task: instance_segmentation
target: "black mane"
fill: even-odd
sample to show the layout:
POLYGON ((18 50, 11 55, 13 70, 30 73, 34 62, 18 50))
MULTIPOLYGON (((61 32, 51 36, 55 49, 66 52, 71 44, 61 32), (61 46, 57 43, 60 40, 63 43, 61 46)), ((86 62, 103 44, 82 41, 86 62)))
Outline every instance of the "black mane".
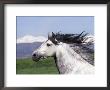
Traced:
POLYGON ((72 43, 76 43, 79 44, 84 43, 87 38, 88 37, 86 37, 88 33, 85 33, 84 35, 84 31, 80 34, 65 34, 59 33, 59 32, 55 34, 55 38, 59 41, 70 44, 72 43))
POLYGON ((55 35, 54 38, 56 38, 57 41, 67 43, 73 50, 79 54, 81 54, 79 55, 89 63, 93 65, 94 65, 94 44, 90 42, 85 44, 81 44, 86 42, 84 41, 88 39, 88 37, 85 37, 89 34, 87 33, 84 34, 84 30, 82 33, 78 34, 64 34, 57 32, 59 33, 53 34, 55 35), (92 46, 92 50, 91 48, 92 46))

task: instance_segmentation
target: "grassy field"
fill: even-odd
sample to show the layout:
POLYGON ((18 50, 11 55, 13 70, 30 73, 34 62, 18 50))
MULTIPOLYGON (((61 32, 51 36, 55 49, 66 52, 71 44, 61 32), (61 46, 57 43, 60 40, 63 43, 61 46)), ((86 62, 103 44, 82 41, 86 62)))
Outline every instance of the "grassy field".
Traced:
POLYGON ((57 69, 53 58, 51 57, 48 58, 44 60, 41 60, 37 62, 32 61, 32 59, 30 58, 24 59, 20 59, 18 60, 17 58, 16 63, 16 74, 58 74, 58 70, 57 69))

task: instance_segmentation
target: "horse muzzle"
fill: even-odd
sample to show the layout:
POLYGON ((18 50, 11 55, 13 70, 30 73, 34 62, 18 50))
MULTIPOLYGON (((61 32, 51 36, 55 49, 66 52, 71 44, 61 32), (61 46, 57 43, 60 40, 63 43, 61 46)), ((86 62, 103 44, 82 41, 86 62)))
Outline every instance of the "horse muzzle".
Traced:
POLYGON ((34 53, 32 56, 32 60, 37 62, 38 61, 39 61, 42 56, 34 53))

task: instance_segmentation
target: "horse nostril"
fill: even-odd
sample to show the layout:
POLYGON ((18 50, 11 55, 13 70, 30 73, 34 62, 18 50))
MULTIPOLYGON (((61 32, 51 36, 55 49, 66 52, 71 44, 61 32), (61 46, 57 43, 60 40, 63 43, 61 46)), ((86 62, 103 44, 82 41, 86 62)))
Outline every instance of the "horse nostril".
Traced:
POLYGON ((36 55, 37 54, 33 54, 34 58, 36 55))

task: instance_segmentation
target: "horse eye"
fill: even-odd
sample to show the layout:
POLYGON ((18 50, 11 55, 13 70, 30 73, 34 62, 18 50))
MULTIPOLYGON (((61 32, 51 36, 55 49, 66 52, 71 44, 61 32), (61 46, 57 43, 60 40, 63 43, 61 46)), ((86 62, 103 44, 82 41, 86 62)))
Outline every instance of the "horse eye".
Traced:
POLYGON ((47 46, 51 46, 52 45, 47 43, 47 46))

